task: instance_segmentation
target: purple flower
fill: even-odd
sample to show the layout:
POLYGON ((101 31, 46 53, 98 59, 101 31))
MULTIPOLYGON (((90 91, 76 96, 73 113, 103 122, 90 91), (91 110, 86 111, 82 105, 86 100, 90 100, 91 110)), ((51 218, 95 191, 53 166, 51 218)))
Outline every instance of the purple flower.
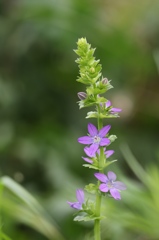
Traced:
MULTIPOLYGON (((99 155, 100 153, 100 149, 97 150, 97 152, 92 155, 90 153, 89 147, 85 147, 84 150, 84 151, 88 157, 93 158, 97 157, 96 156, 96 153, 99 155)), ((114 152, 114 150, 108 150, 107 152, 105 147, 104 149, 104 153, 106 156, 106 158, 109 158, 114 152)), ((82 157, 84 161, 85 161, 91 164, 93 163, 93 160, 90 159, 86 157, 87 158, 83 157, 82 157)))
POLYGON ((122 109, 118 108, 114 108, 110 106, 113 105, 110 103, 112 102, 108 100, 105 104, 106 109, 107 108, 111 107, 111 108, 110 108, 109 112, 112 114, 115 114, 122 111, 122 109))
POLYGON ((109 130, 110 130, 111 126, 109 125, 108 125, 104 127, 99 131, 97 129, 93 124, 89 123, 88 126, 88 128, 89 136, 85 136, 78 138, 78 142, 82 144, 90 145, 89 149, 89 153, 92 157, 94 155, 100 146, 105 146, 111 143, 109 139, 105 137, 109 130))
POLYGON ((125 184, 119 181, 115 181, 116 179, 116 174, 113 172, 109 171, 107 175, 107 177, 105 174, 101 173, 96 173, 94 174, 96 178, 102 182, 99 187, 100 191, 105 192, 111 191, 110 192, 111 195, 114 199, 119 200, 121 199, 120 193, 120 190, 125 190, 126 188, 125 184))
POLYGON ((67 201, 67 202, 70 206, 70 207, 80 210, 82 209, 82 205, 84 202, 84 191, 81 189, 77 189, 76 192, 76 197, 78 201, 79 202, 71 202, 67 201))

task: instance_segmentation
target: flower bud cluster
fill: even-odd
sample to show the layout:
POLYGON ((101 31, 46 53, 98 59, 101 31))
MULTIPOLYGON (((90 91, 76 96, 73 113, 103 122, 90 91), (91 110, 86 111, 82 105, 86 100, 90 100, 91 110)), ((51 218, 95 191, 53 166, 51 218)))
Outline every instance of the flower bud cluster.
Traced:
POLYGON ((77 80, 77 81, 86 85, 86 92, 79 92, 78 94, 78 98, 80 99, 79 103, 79 107, 82 108, 91 106, 95 105, 96 106, 100 105, 100 113, 99 115, 99 111, 89 112, 87 114, 87 118, 101 118, 99 119, 107 118, 111 118, 118 117, 118 112, 120 111, 112 111, 110 110, 114 108, 113 107, 110 103, 108 107, 108 105, 109 101, 103 96, 100 95, 105 93, 113 87, 110 83, 110 82, 107 78, 103 78, 101 72, 102 68, 100 63, 99 65, 100 60, 96 60, 94 56, 95 49, 91 48, 91 45, 86 42, 88 41, 84 38, 82 38, 78 40, 77 45, 77 50, 74 50, 77 55, 79 55, 79 58, 75 61, 78 63, 79 67, 79 75, 80 75, 77 80))

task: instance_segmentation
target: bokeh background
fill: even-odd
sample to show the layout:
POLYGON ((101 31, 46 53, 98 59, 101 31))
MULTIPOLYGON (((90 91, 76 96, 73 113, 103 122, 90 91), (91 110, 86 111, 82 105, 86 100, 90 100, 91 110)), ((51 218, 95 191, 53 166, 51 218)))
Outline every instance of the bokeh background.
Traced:
POLYGON ((102 223, 102 240, 119 240, 123 239, 138 240, 159 240, 159 234, 159 101, 159 0, 152 0, 119 0, 22 0, 0 0, 0 164, 1 184, 0 229, 11 238, 15 240, 36 239, 40 240, 51 239, 82 240, 93 239, 93 224, 72 222, 74 211, 67 205, 66 200, 75 201, 75 188, 82 188, 90 182, 94 182, 93 171, 82 167, 83 146, 77 143, 77 138, 86 134, 89 120, 85 118, 87 109, 79 110, 77 102, 77 92, 84 91, 84 86, 76 81, 78 74, 78 67, 75 61, 77 57, 74 52, 78 38, 85 37, 92 47, 96 47, 96 58, 101 60, 103 76, 112 80, 113 89, 108 92, 107 98, 111 100, 114 107, 123 108, 120 119, 105 120, 105 124, 112 124, 111 134, 115 134, 119 137, 111 146, 115 151, 114 158, 119 161, 108 168, 118 173, 120 179, 124 181, 128 187, 127 191, 122 193, 122 201, 115 201, 111 199, 103 199, 102 211, 107 217, 102 223), (28 192, 23 191, 16 182, 25 188, 28 192), (34 202, 36 198, 41 206, 34 202))

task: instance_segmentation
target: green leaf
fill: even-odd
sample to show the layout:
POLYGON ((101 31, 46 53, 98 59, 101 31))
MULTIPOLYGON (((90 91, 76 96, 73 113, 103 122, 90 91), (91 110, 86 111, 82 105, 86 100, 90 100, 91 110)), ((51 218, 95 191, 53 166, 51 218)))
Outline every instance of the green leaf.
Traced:
POLYGON ((84 167, 86 167, 97 170, 100 170, 99 167, 95 166, 91 164, 83 164, 84 167))
POLYGON ((105 93, 107 89, 105 86, 101 87, 98 86, 94 87, 92 85, 86 89, 88 95, 95 95, 105 93))
POLYGON ((99 116, 101 118, 99 119, 110 118, 116 118, 120 116, 116 114, 110 114, 107 112, 101 112, 99 116))
POLYGON ((89 113, 88 111, 86 118, 98 118, 98 113, 95 111, 90 111, 89 113))
POLYGON ((77 216, 72 220, 77 221, 88 221, 92 220, 89 215, 85 216, 77 216))
POLYGON ((94 194, 95 194, 98 188, 97 185, 91 183, 87 185, 86 185, 84 189, 89 193, 94 194))
POLYGON ((84 216, 76 216, 74 219, 74 221, 93 221, 97 219, 101 220, 105 218, 105 216, 96 217, 95 215, 86 215, 84 216))
POLYGON ((89 113, 88 111, 86 118, 98 118, 98 115, 100 119, 109 118, 116 118, 120 116, 115 114, 110 114, 107 112, 101 112, 99 115, 98 112, 94 111, 90 111, 89 113))
POLYGON ((94 105, 96 102, 96 101, 95 97, 91 96, 87 97, 85 100, 81 100, 84 102, 82 103, 84 107, 86 107, 94 105))
POLYGON ((108 100, 106 98, 102 97, 98 97, 96 103, 97 104, 104 103, 108 100))
POLYGON ((104 166, 104 168, 105 168, 111 164, 117 161, 118 160, 114 160, 110 161, 107 161, 104 166))

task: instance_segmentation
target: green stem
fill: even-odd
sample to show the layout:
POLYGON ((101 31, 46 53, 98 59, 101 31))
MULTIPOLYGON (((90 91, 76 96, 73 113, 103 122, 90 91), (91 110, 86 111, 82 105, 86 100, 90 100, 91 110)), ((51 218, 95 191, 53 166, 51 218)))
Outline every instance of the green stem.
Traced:
POLYGON ((2 200, 3 194, 3 189, 4 187, 1 180, 0 181, 0 240, 2 239, 6 239, 2 237, 3 232, 2 231, 2 225, 3 225, 1 221, 2 221, 1 217, 2 219, 2 213, 1 213, 3 198, 2 200))
MULTIPOLYGON (((96 219, 94 223, 94 232, 95 240, 101 240, 100 227, 100 219, 96 219)), ((95 204, 96 208, 95 210, 96 212, 96 216, 99 217, 100 217, 101 207, 101 194, 98 193, 100 192, 97 192, 96 197, 96 206, 95 204)), ((103 165, 104 151, 102 147, 100 150, 99 165, 99 167, 102 167, 103 165)), ((101 120, 99 116, 100 112, 100 106, 97 106, 98 116, 98 130, 100 130, 103 126, 102 120, 101 120)), ((100 183, 100 182, 99 180, 98 183, 98 187, 100 183)), ((102 173, 104 171, 98 171, 102 173)))
MULTIPOLYGON (((100 219, 96 219, 94 223, 94 230, 95 240, 101 240, 100 231, 100 219)), ((101 195, 97 194, 96 199, 96 216, 99 216, 100 218, 100 214, 101 202, 101 195)))

